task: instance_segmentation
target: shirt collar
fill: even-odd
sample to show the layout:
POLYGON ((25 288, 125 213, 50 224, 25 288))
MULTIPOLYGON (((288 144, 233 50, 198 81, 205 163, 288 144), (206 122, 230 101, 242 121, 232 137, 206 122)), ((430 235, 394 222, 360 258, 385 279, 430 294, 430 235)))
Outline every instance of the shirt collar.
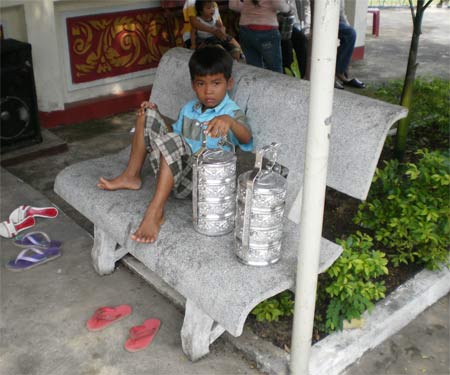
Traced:
MULTIPOLYGON (((215 107, 207 109, 204 113, 207 113, 208 111, 217 112, 221 112, 224 107, 229 100, 229 96, 227 92, 226 94, 222 101, 215 107)), ((192 109, 198 112, 201 113, 202 104, 201 102, 197 100, 194 105, 192 109)))

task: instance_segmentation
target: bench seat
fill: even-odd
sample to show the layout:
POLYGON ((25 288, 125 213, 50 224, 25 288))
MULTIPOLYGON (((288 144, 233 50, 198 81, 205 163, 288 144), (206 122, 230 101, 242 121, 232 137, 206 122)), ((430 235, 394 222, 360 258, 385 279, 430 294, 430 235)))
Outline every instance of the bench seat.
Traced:
MULTIPOLYGON (((242 332, 244 322, 250 310, 263 300, 294 286, 298 235, 293 223, 286 219, 284 230, 283 257, 278 263, 269 267, 251 267, 238 262, 233 252, 233 233, 218 237, 210 237, 200 234, 193 230, 192 217, 192 201, 188 199, 183 200, 169 199, 165 213, 165 221, 155 244, 140 244, 130 240, 130 233, 137 228, 144 213, 155 186, 154 177, 150 175, 149 168, 145 168, 143 188, 138 191, 121 190, 113 192, 100 190, 95 186, 99 176, 113 177, 120 173, 126 165, 129 153, 128 147, 118 155, 108 156, 75 164, 67 168, 57 176, 55 187, 55 191, 87 218, 95 224, 95 230, 104 232, 115 242, 157 274, 166 282, 186 298, 204 310, 234 336, 239 336, 242 332)), ((341 253, 340 247, 323 238, 319 273, 325 271, 341 253)), ((114 262, 99 265, 94 257, 97 270, 103 275, 114 271, 114 262)), ((125 255, 119 249, 119 258, 125 255)))

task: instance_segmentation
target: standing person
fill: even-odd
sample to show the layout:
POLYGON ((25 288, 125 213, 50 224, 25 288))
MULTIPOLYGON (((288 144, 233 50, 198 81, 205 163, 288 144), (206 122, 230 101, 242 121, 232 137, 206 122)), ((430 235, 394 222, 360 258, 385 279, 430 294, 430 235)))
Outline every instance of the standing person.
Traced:
MULTIPOLYGON (((197 30, 191 22, 191 48, 196 49, 202 46, 211 44, 220 45, 228 51, 236 61, 240 61, 243 57, 241 48, 238 42, 230 35, 226 34, 226 38, 224 41, 217 38, 214 34, 207 31, 197 30)), ((210 27, 220 29, 225 33, 227 33, 220 18, 220 14, 216 10, 213 0, 196 0, 195 4, 196 14, 197 12, 196 20, 202 24, 210 27)))
POLYGON ((292 30, 292 34, 290 39, 281 41, 282 54, 283 68, 291 70, 291 66, 294 61, 293 51, 295 51, 295 55, 296 55, 301 78, 305 78, 307 73, 308 51, 308 42, 310 39, 310 27, 311 21, 310 0, 297 0, 292 3, 294 10, 295 21, 292 30))
MULTIPOLYGON (((349 86, 357 88, 365 88, 365 84, 356 78, 350 78, 349 73, 349 68, 356 41, 356 32, 352 26, 349 23, 345 13, 345 0, 340 0, 340 10, 338 31, 339 45, 337 51, 336 65, 335 82, 335 88, 340 89, 344 89, 344 86, 349 86)), ((305 35, 309 38, 311 23, 311 8, 309 0, 300 0, 301 6, 301 11, 305 15, 303 28, 305 35)))
POLYGON ((345 13, 345 0, 340 0, 340 10, 339 23, 338 36, 340 44, 337 51, 336 68, 336 73, 335 88, 344 89, 344 85, 358 88, 365 88, 365 84, 356 78, 350 78, 349 73, 349 68, 356 41, 356 31, 349 23, 345 13))
POLYGON ((207 46, 195 51, 188 62, 192 85, 197 98, 187 103, 181 110, 177 121, 171 126, 166 124, 159 113, 155 104, 148 102, 142 103, 137 115, 136 128, 131 147, 131 152, 126 169, 118 176, 112 179, 100 178, 97 184, 98 188, 105 190, 117 190, 122 189, 139 190, 142 184, 141 173, 147 153, 149 155, 150 163, 156 175, 156 189, 139 226, 131 236, 132 240, 145 243, 152 243, 156 241, 164 218, 164 206, 171 192, 178 198, 186 198, 192 193, 192 172, 193 154, 201 148, 203 127, 197 125, 204 122, 205 126, 206 148, 218 148, 219 141, 226 136, 235 145, 246 151, 251 151, 253 147, 252 135, 243 112, 230 98, 226 92, 232 88, 233 80, 231 76, 233 63, 232 57, 222 48, 215 46, 207 46))
POLYGON ((282 64, 281 41, 281 37, 278 28, 277 12, 287 13, 293 10, 288 0, 229 0, 229 8, 241 13, 239 24, 240 28, 239 37, 239 41, 241 45, 248 64, 269 69, 281 73, 283 72, 282 64))

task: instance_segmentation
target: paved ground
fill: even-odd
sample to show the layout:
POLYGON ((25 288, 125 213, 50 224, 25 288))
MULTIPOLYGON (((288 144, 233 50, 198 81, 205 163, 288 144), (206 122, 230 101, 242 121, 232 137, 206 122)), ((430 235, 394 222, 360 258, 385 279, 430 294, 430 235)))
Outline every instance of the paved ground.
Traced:
MULTIPOLYGON (((65 242, 64 257, 24 274, 13 274, 0 267, 1 293, 1 309, 0 374, 139 374, 149 373, 157 375, 188 374, 221 374, 258 373, 222 340, 212 346, 213 353, 205 360, 193 365, 184 358, 180 349, 179 332, 182 322, 182 314, 150 287, 122 268, 109 277, 98 277, 89 265, 89 252, 92 240, 81 227, 92 234, 93 225, 53 193, 53 181, 59 170, 72 163, 116 152, 129 144, 134 114, 128 113, 101 120, 51 130, 68 143, 68 151, 62 154, 43 157, 6 168, 39 192, 31 190, 2 173, 0 182, 2 193, 0 213, 2 221, 14 207, 24 203, 48 204, 47 199, 60 207, 67 214, 54 221, 40 220, 37 228, 48 231, 65 242), (133 316, 107 331, 93 335, 84 330, 84 321, 98 305, 130 302, 136 310, 133 316), (143 353, 130 355, 121 348, 128 329, 150 315, 164 318, 161 331, 151 348, 143 353), (21 314, 27 314, 29 320, 16 319, 21 314), (73 219, 81 228, 73 225, 73 219)), ((449 375, 449 300, 448 295, 396 335, 366 355, 356 364, 347 370, 346 375, 419 374, 449 375)), ((411 18, 408 10, 382 10, 380 38, 367 35, 366 58, 353 64, 353 73, 368 84, 377 84, 391 78, 403 78, 411 33, 411 18)), ((420 45, 418 74, 450 77, 450 10, 430 8, 425 15, 420 45)), ((0 240, 2 264, 18 253, 8 240, 0 240)))
MULTIPOLYGON (((371 35, 371 15, 367 15, 368 23, 366 35, 365 56, 363 60, 353 63, 351 72, 367 83, 378 83, 394 78, 404 79, 412 33, 412 17, 409 9, 401 8, 399 9, 382 9, 380 17, 380 34, 378 38, 371 35)), ((450 9, 430 7, 426 10, 423 18, 422 31, 419 42, 419 49, 417 59, 418 66, 417 71, 417 76, 437 76, 450 78, 450 9)))
MULTIPOLYGON (((63 241, 62 256, 48 263, 24 272, 12 272, 1 266, 0 271, 1 288, 0 351, 0 373, 6 375, 141 375, 145 374, 162 375, 174 375, 179 374, 202 375, 259 374, 253 363, 249 362, 223 339, 219 339, 211 349, 210 355, 196 363, 191 363, 184 355, 181 349, 180 331, 184 314, 145 282, 120 265, 112 275, 100 277, 91 266, 90 255, 93 241, 90 235, 62 212, 56 219, 37 219, 37 223, 33 229, 46 232, 54 239, 63 241), (129 329, 133 326, 142 324, 147 318, 159 318, 163 324, 150 347, 139 353, 128 353, 123 348, 129 329), (84 323, 98 307, 130 303, 133 310, 132 315, 100 332, 88 332, 84 323)), ((1 217, 6 218, 12 210, 22 204, 32 204, 38 207, 50 206, 50 200, 3 169, 0 175, 2 198, 0 207, 1 217)), ((15 258, 20 249, 13 245, 12 240, 0 237, 0 257, 2 265, 15 258)))

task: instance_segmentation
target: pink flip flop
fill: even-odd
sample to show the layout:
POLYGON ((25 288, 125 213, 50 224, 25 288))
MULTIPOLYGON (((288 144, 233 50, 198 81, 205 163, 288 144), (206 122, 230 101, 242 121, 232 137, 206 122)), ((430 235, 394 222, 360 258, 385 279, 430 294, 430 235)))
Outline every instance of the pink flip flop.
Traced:
POLYGON ((18 233, 29 228, 33 227, 35 224, 35 220, 32 216, 24 218, 22 221, 15 223, 9 220, 0 223, 0 236, 7 238, 11 238, 16 236, 18 233))
POLYGON ((86 326, 89 331, 97 331, 101 330, 118 321, 126 317, 132 313, 132 308, 128 305, 121 305, 113 307, 102 307, 96 310, 92 317, 87 321, 86 326))
POLYGON ((58 209, 54 207, 34 207, 23 205, 11 212, 9 217, 9 221, 13 223, 17 223, 23 221, 25 218, 30 217, 54 218, 58 215, 58 209))
POLYGON ((140 351, 144 349, 149 346, 159 329, 160 325, 160 320, 158 319, 152 318, 144 321, 143 325, 131 327, 129 333, 129 337, 126 341, 124 346, 127 351, 131 352, 135 352, 140 351))

